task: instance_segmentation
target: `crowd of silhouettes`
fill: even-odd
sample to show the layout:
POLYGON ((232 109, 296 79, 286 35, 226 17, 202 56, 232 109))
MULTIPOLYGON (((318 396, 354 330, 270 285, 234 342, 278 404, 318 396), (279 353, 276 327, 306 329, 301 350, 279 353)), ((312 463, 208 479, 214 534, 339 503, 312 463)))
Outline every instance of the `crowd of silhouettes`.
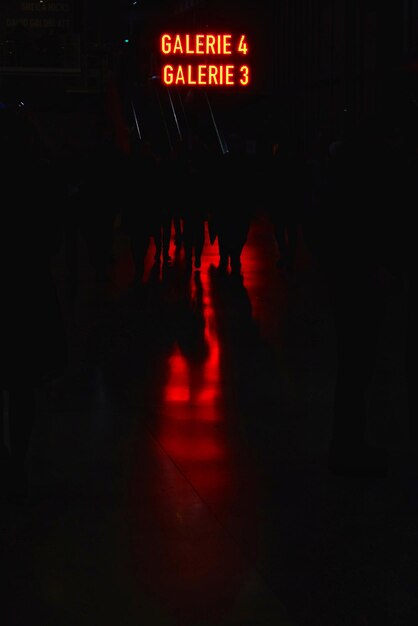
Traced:
POLYGON ((183 256, 186 269, 200 270, 207 232, 212 246, 216 242, 219 255, 219 269, 224 270, 230 266, 233 271, 240 271, 242 251, 248 237, 251 221, 255 214, 256 194, 256 176, 245 152, 245 143, 241 137, 231 135, 227 151, 213 150, 197 132, 186 139, 177 141, 169 152, 157 153, 149 140, 134 142, 126 163, 123 181, 123 196, 121 214, 122 226, 129 238, 135 271, 134 285, 140 285, 144 279, 145 261, 152 243, 154 248, 154 262, 171 265, 173 244, 176 258, 183 256))
MULTIPOLYGON (((6 426, 2 423, 2 461, 24 484, 26 458, 36 410, 36 387, 66 366, 67 350, 65 331, 51 268, 51 259, 65 242, 72 292, 76 294, 77 270, 77 237, 79 229, 84 236, 98 284, 106 284, 112 264, 115 221, 118 215, 129 239, 135 271, 135 284, 143 283, 146 257, 153 242, 155 264, 171 265, 170 249, 173 236, 177 253, 184 249, 185 268, 200 270, 207 231, 213 246, 217 241, 220 272, 241 273, 241 256, 259 206, 263 206, 271 225, 277 252, 277 266, 289 275, 294 273, 300 233, 324 276, 330 296, 337 339, 337 366, 329 466, 335 471, 385 469, 387 461, 384 451, 366 445, 367 393, 373 375, 385 310, 388 286, 400 283, 411 301, 411 234, 407 215, 416 199, 416 147, 400 129, 388 127, 381 119, 367 119, 339 140, 325 142, 309 166, 298 139, 287 132, 274 139, 263 177, 259 178, 241 136, 230 136, 227 150, 214 154, 198 135, 177 143, 169 155, 156 154, 150 141, 134 142, 129 155, 122 155, 106 132, 101 143, 85 159, 75 175, 75 185, 69 188, 69 170, 57 171, 24 112, 13 107, 0 110, 3 190, 8 200, 3 215, 0 246, 3 301, 1 376, 2 390, 7 395, 10 442, 5 441, 6 426)), ((414 404, 411 376, 413 350, 407 350, 407 374, 410 408, 414 404)), ((409 304, 408 339, 411 335, 411 303, 409 304)), ((416 424, 411 416, 411 433, 416 433, 416 424)))

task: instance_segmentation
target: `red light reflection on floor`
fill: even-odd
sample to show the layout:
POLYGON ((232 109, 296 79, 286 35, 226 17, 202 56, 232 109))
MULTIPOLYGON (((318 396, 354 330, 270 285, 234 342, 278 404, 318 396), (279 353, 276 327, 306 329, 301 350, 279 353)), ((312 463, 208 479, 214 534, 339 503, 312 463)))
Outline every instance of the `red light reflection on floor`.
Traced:
POLYGON ((180 626, 196 624, 209 619, 217 621, 236 607, 247 582, 248 566, 236 544, 218 521, 218 515, 239 519, 249 544, 258 545, 259 535, 254 475, 237 460, 236 444, 230 441, 225 422, 226 412, 232 409, 225 403, 221 365, 222 349, 216 326, 216 318, 210 291, 208 267, 214 250, 210 249, 199 272, 192 273, 186 296, 186 309, 191 321, 190 336, 175 343, 166 364, 166 375, 153 436, 161 454, 147 466, 145 486, 143 469, 138 467, 138 477, 134 479, 134 496, 137 500, 138 521, 157 534, 155 543, 146 533, 142 536, 138 532, 134 537, 134 547, 138 562, 146 566, 146 586, 171 616, 176 615, 180 626))
MULTIPOLYGON (((191 306, 202 310, 203 343, 207 348, 204 358, 198 360, 189 358, 182 353, 177 344, 168 361, 168 378, 164 393, 165 402, 169 403, 204 404, 214 404, 220 392, 219 363, 219 343, 211 321, 211 317, 210 304, 207 296, 197 294, 197 290, 204 290, 202 285, 196 286, 196 280, 191 280, 191 306)), ((216 412, 207 410, 200 413, 200 419, 218 419, 216 412)), ((178 417, 187 415, 186 409, 178 417)))
POLYGON ((188 366, 185 358, 181 353, 178 347, 176 347, 175 352, 170 356, 169 361, 170 378, 169 383, 166 387, 165 392, 165 400, 168 402, 188 402, 190 399, 190 389, 188 383, 188 366))

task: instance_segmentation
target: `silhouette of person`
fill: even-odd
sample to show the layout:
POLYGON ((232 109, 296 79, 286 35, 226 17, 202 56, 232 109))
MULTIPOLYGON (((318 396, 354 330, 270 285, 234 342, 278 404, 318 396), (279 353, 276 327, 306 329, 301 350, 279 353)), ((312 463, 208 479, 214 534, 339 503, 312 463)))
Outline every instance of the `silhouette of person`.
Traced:
POLYGON ((182 140, 178 140, 175 144, 171 153, 171 157, 168 163, 167 172, 168 176, 167 183, 170 194, 169 203, 170 201, 172 225, 174 232, 174 241, 176 249, 179 251, 183 244, 183 221, 182 212, 184 199, 185 187, 187 183, 186 177, 188 164, 187 144, 182 140))
POLYGON ((138 286, 143 278, 145 260, 151 239, 160 237, 159 192, 160 181, 159 176, 159 164, 156 156, 149 141, 143 141, 139 144, 134 144, 128 162, 124 179, 124 199, 122 211, 122 221, 123 227, 129 236, 133 260, 135 267, 135 282, 138 286))
POLYGON ((200 272, 196 272, 193 278, 194 288, 193 290, 189 278, 185 276, 177 310, 177 341, 181 352, 188 360, 190 368, 190 378, 197 382, 200 375, 199 369, 199 364, 205 361, 208 355, 208 348, 207 341, 205 337, 205 319, 203 309, 203 288, 200 275, 200 272))
POLYGON ((155 244, 155 251, 154 260, 159 263, 163 260, 163 263, 169 265, 172 260, 170 252, 172 229, 173 207, 173 194, 171 186, 172 164, 172 158, 170 153, 158 155, 157 159, 158 167, 158 178, 153 195, 153 202, 155 210, 156 219, 154 232, 153 236, 155 244))
POLYGON ((331 143, 329 133, 325 129, 321 129, 316 134, 316 141, 311 154, 307 161, 306 169, 307 173, 307 188, 306 199, 301 227, 304 241, 307 247, 314 256, 317 254, 319 247, 317 243, 323 234, 321 230, 322 226, 321 219, 324 198, 326 195, 325 191, 328 183, 328 172, 331 157, 330 148, 331 143))
POLYGON ((64 235, 64 256, 68 278, 69 292, 71 298, 74 299, 77 293, 78 287, 79 259, 78 261, 78 238, 83 217, 80 211, 80 191, 83 183, 82 160, 82 147, 77 137, 72 137, 67 141, 60 159, 61 177, 66 191, 64 200, 65 212, 64 235))
POLYGON ((418 201, 418 191, 417 174, 418 170, 417 129, 410 121, 410 116, 406 116, 401 124, 398 119, 393 128, 388 130, 387 139, 391 150, 390 167, 392 174, 392 194, 387 194, 386 215, 386 254, 384 270, 382 278, 387 284, 389 289, 395 289, 396 298, 404 297, 406 306, 405 361, 407 400, 410 439, 418 440, 418 424, 416 406, 415 375, 416 334, 414 329, 415 311, 416 306, 414 268, 414 242, 413 213, 411 209, 418 201))
POLYGON ((387 452, 382 448, 375 448, 366 442, 367 411, 367 393, 375 368, 382 324, 385 314, 385 285, 381 275, 387 268, 388 250, 390 246, 389 224, 385 215, 386 202, 393 202, 396 195, 392 179, 393 161, 381 134, 381 130, 374 120, 365 120, 354 132, 331 150, 328 183, 322 206, 322 219, 317 229, 320 233, 318 255, 327 281, 334 318, 337 346, 337 362, 332 431, 329 455, 329 466, 334 473, 383 472, 387 467, 387 452))
POLYGON ((217 184, 218 196, 214 201, 210 216, 212 232, 216 234, 218 240, 219 260, 219 269, 224 272, 230 266, 233 272, 241 272, 241 255, 248 237, 254 206, 255 176, 244 150, 244 146, 241 138, 234 135, 230 138, 230 143, 228 152, 220 157, 217 169, 217 184))
POLYGON ((126 157, 115 144, 112 134, 103 130, 103 135, 96 146, 92 149, 85 162, 84 181, 80 193, 80 201, 84 219, 84 232, 86 239, 91 263, 96 273, 98 283, 104 285, 109 277, 109 271, 114 260, 113 253, 114 231, 115 219, 121 211, 121 199, 123 191, 120 186, 120 182, 124 177, 124 168, 126 164, 126 157))
POLYGON ((211 160, 209 150, 202 140, 199 135, 194 135, 191 139, 183 186, 182 218, 183 226, 183 239, 187 269, 192 267, 194 257, 194 265, 197 270, 201 267, 201 260, 205 239, 205 226, 208 214, 208 200, 210 196, 207 189, 207 181, 211 171, 211 160))
POLYGON ((2 403, 2 417, 1 448, 3 452, 3 475, 9 495, 24 495, 27 487, 27 456, 37 409, 37 389, 46 381, 60 374, 67 364, 67 341, 57 293, 51 269, 51 261, 62 245, 63 221, 60 209, 65 192, 51 160, 45 158, 42 142, 28 116, 20 110, 0 110, 1 168, 2 183, 7 205, 2 215, 2 228, 0 234, 0 266, 2 290, 2 320, 0 328, 0 343, 1 349, 0 372, 1 389, 8 402, 8 406, 2 403), (7 442, 5 424, 7 414, 9 440, 7 442))
POLYGON ((277 266, 292 275, 294 268, 295 257, 298 241, 298 230, 304 207, 307 180, 305 163, 300 152, 296 138, 284 135, 273 145, 272 153, 268 169, 268 179, 267 183, 268 197, 268 214, 274 229, 274 233, 278 254, 277 266))

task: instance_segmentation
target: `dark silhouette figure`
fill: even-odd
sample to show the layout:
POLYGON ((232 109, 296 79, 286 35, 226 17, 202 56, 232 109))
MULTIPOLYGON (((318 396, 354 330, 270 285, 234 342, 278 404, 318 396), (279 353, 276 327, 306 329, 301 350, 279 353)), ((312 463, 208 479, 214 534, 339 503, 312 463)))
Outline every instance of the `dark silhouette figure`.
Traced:
POLYGON ((301 226, 301 230, 305 244, 312 252, 317 253, 318 250, 317 241, 321 239, 322 235, 321 231, 323 214, 324 200, 329 181, 329 170, 331 158, 330 150, 331 142, 331 133, 324 130, 319 130, 316 134, 316 141, 306 161, 306 171, 307 183, 306 198, 301 226))
POLYGON ((173 147, 167 169, 167 188, 170 196, 168 199, 171 210, 172 227, 174 232, 174 242, 176 250, 179 251, 183 244, 183 218, 182 213, 184 198, 186 180, 188 164, 188 156, 187 145, 184 140, 179 140, 173 147))
POLYGON ((341 143, 332 145, 328 167, 328 180, 315 233, 316 252, 327 281, 334 316, 337 345, 337 371, 334 402, 333 428, 330 449, 330 467, 335 473, 367 472, 384 472, 387 466, 387 454, 384 449, 371 447, 366 440, 367 412, 367 393, 374 372, 386 302, 387 276, 394 271, 393 260, 399 247, 397 240, 397 220, 393 213, 393 207, 398 206, 401 199, 393 152, 387 142, 381 127, 373 120, 367 120, 341 143))
POLYGON ((42 143, 27 115, 20 110, 9 109, 0 112, 1 136, 1 173, 4 196, 7 201, 2 214, 2 227, 0 233, 0 265, 2 292, 2 320, 0 330, 1 359, 0 364, 0 380, 3 394, 1 412, 2 477, 6 482, 4 494, 24 495, 27 485, 26 461, 37 408, 37 391, 42 384, 63 372, 67 362, 67 341, 51 267, 52 258, 61 248, 63 231, 61 202, 65 193, 51 160, 46 159, 42 143), (6 416, 9 438, 6 437, 6 416))
POLYGON ((182 216, 183 228, 183 239, 186 263, 186 268, 192 268, 194 258, 194 265, 197 270, 201 267, 201 260, 205 239, 205 227, 208 216, 210 193, 207 186, 211 175, 211 156, 209 150, 198 135, 192 137, 188 154, 187 165, 185 172, 183 186, 182 216))
POLYGON ((203 308, 203 288, 199 271, 193 275, 194 290, 187 275, 183 281, 183 288, 179 290, 181 297, 179 301, 176 313, 177 325, 177 342, 182 353, 188 360, 190 372, 190 379, 195 382, 197 388, 200 375, 200 366, 208 357, 208 348, 207 341, 205 337, 205 325, 206 323, 203 308))
MULTIPOLYGON (((138 144, 134 144, 125 170, 124 183, 124 198, 122 210, 122 226, 129 238, 133 260, 135 267, 135 284, 141 284, 143 277, 145 260, 151 240, 155 240, 157 246, 162 245, 158 242, 161 236, 160 207, 160 173, 158 160, 149 142, 145 141, 138 144)), ((161 253, 157 251, 155 259, 159 261, 161 253)))
POLYGON ((166 264, 171 263, 172 259, 170 252, 170 245, 172 230, 172 224, 167 205, 160 204, 157 208, 158 209, 157 216, 157 223, 154 232, 155 252, 154 261, 158 263, 162 262, 166 264))
POLYGON ((158 166, 158 179, 153 192, 153 202, 155 210, 156 219, 154 232, 153 236, 155 244, 155 251, 154 260, 158 263, 170 264, 172 260, 170 253, 172 231, 173 209, 172 174, 171 154, 165 154, 157 158, 158 166))
POLYGON ((114 260, 113 249, 115 220, 121 212, 121 207, 124 190, 121 186, 121 182, 124 178, 124 170, 126 163, 126 157, 115 144, 111 133, 104 132, 102 139, 92 150, 85 162, 82 188, 80 192, 80 209, 83 214, 83 226, 91 263, 96 273, 96 278, 99 284, 104 285, 108 281, 110 269, 114 260))
POLYGON ((81 190, 83 183, 83 170, 82 165, 83 161, 82 152, 82 147, 76 138, 71 138, 64 147, 61 155, 59 159, 62 183, 65 191, 65 196, 63 200, 64 210, 64 232, 63 239, 65 264, 68 280, 68 289, 70 298, 73 302, 77 295, 79 274, 78 242, 82 227, 84 217, 80 209, 80 202, 81 190))
POLYGON ((239 137, 231 137, 229 151, 219 159, 219 163, 215 174, 217 195, 213 202, 209 217, 210 222, 211 240, 216 236, 218 240, 219 258, 219 269, 224 272, 230 266, 232 271, 239 273, 241 268, 241 255, 247 240, 254 209, 255 174, 245 153, 242 141, 239 137))
POLYGON ((304 159, 299 148, 297 140, 290 137, 283 136, 273 145, 271 158, 268 165, 266 190, 267 194, 267 212, 273 226, 278 255, 277 266, 288 274, 293 274, 296 251, 298 243, 298 230, 303 215, 307 182, 306 167, 304 159))
POLYGON ((416 407, 415 367, 416 343, 416 333, 414 329, 415 312, 416 306, 414 267, 414 242, 415 230, 413 226, 413 209, 418 200, 418 190, 417 175, 418 171, 417 130, 407 119, 403 124, 395 127, 389 135, 388 139, 391 148, 392 186, 392 194, 387 200, 393 202, 393 208, 387 227, 387 241, 390 252, 387 256, 384 278, 389 288, 396 290, 396 296, 405 298, 406 308, 406 331, 405 336, 406 348, 405 361, 408 415, 409 419, 409 437, 414 440, 418 440, 418 423, 416 407))

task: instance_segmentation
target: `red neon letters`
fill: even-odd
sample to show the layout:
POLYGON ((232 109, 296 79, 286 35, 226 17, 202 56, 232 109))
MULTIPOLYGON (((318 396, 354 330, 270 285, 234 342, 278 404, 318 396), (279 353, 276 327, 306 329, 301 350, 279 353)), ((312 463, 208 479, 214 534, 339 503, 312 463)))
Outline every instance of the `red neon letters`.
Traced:
POLYGON ((174 34, 164 33, 160 39, 160 52, 165 57, 169 57, 171 62, 163 65, 162 70, 162 79, 165 85, 222 86, 247 86, 250 82, 250 68, 248 64, 235 63, 234 61, 237 57, 247 55, 249 51, 246 35, 242 35, 237 38, 233 35, 228 33, 216 34, 199 33, 189 34, 174 34), (195 57, 200 57, 198 63, 193 63, 195 57), (180 57, 180 62, 176 63, 174 57, 180 57), (222 56, 222 62, 217 61, 222 56))

